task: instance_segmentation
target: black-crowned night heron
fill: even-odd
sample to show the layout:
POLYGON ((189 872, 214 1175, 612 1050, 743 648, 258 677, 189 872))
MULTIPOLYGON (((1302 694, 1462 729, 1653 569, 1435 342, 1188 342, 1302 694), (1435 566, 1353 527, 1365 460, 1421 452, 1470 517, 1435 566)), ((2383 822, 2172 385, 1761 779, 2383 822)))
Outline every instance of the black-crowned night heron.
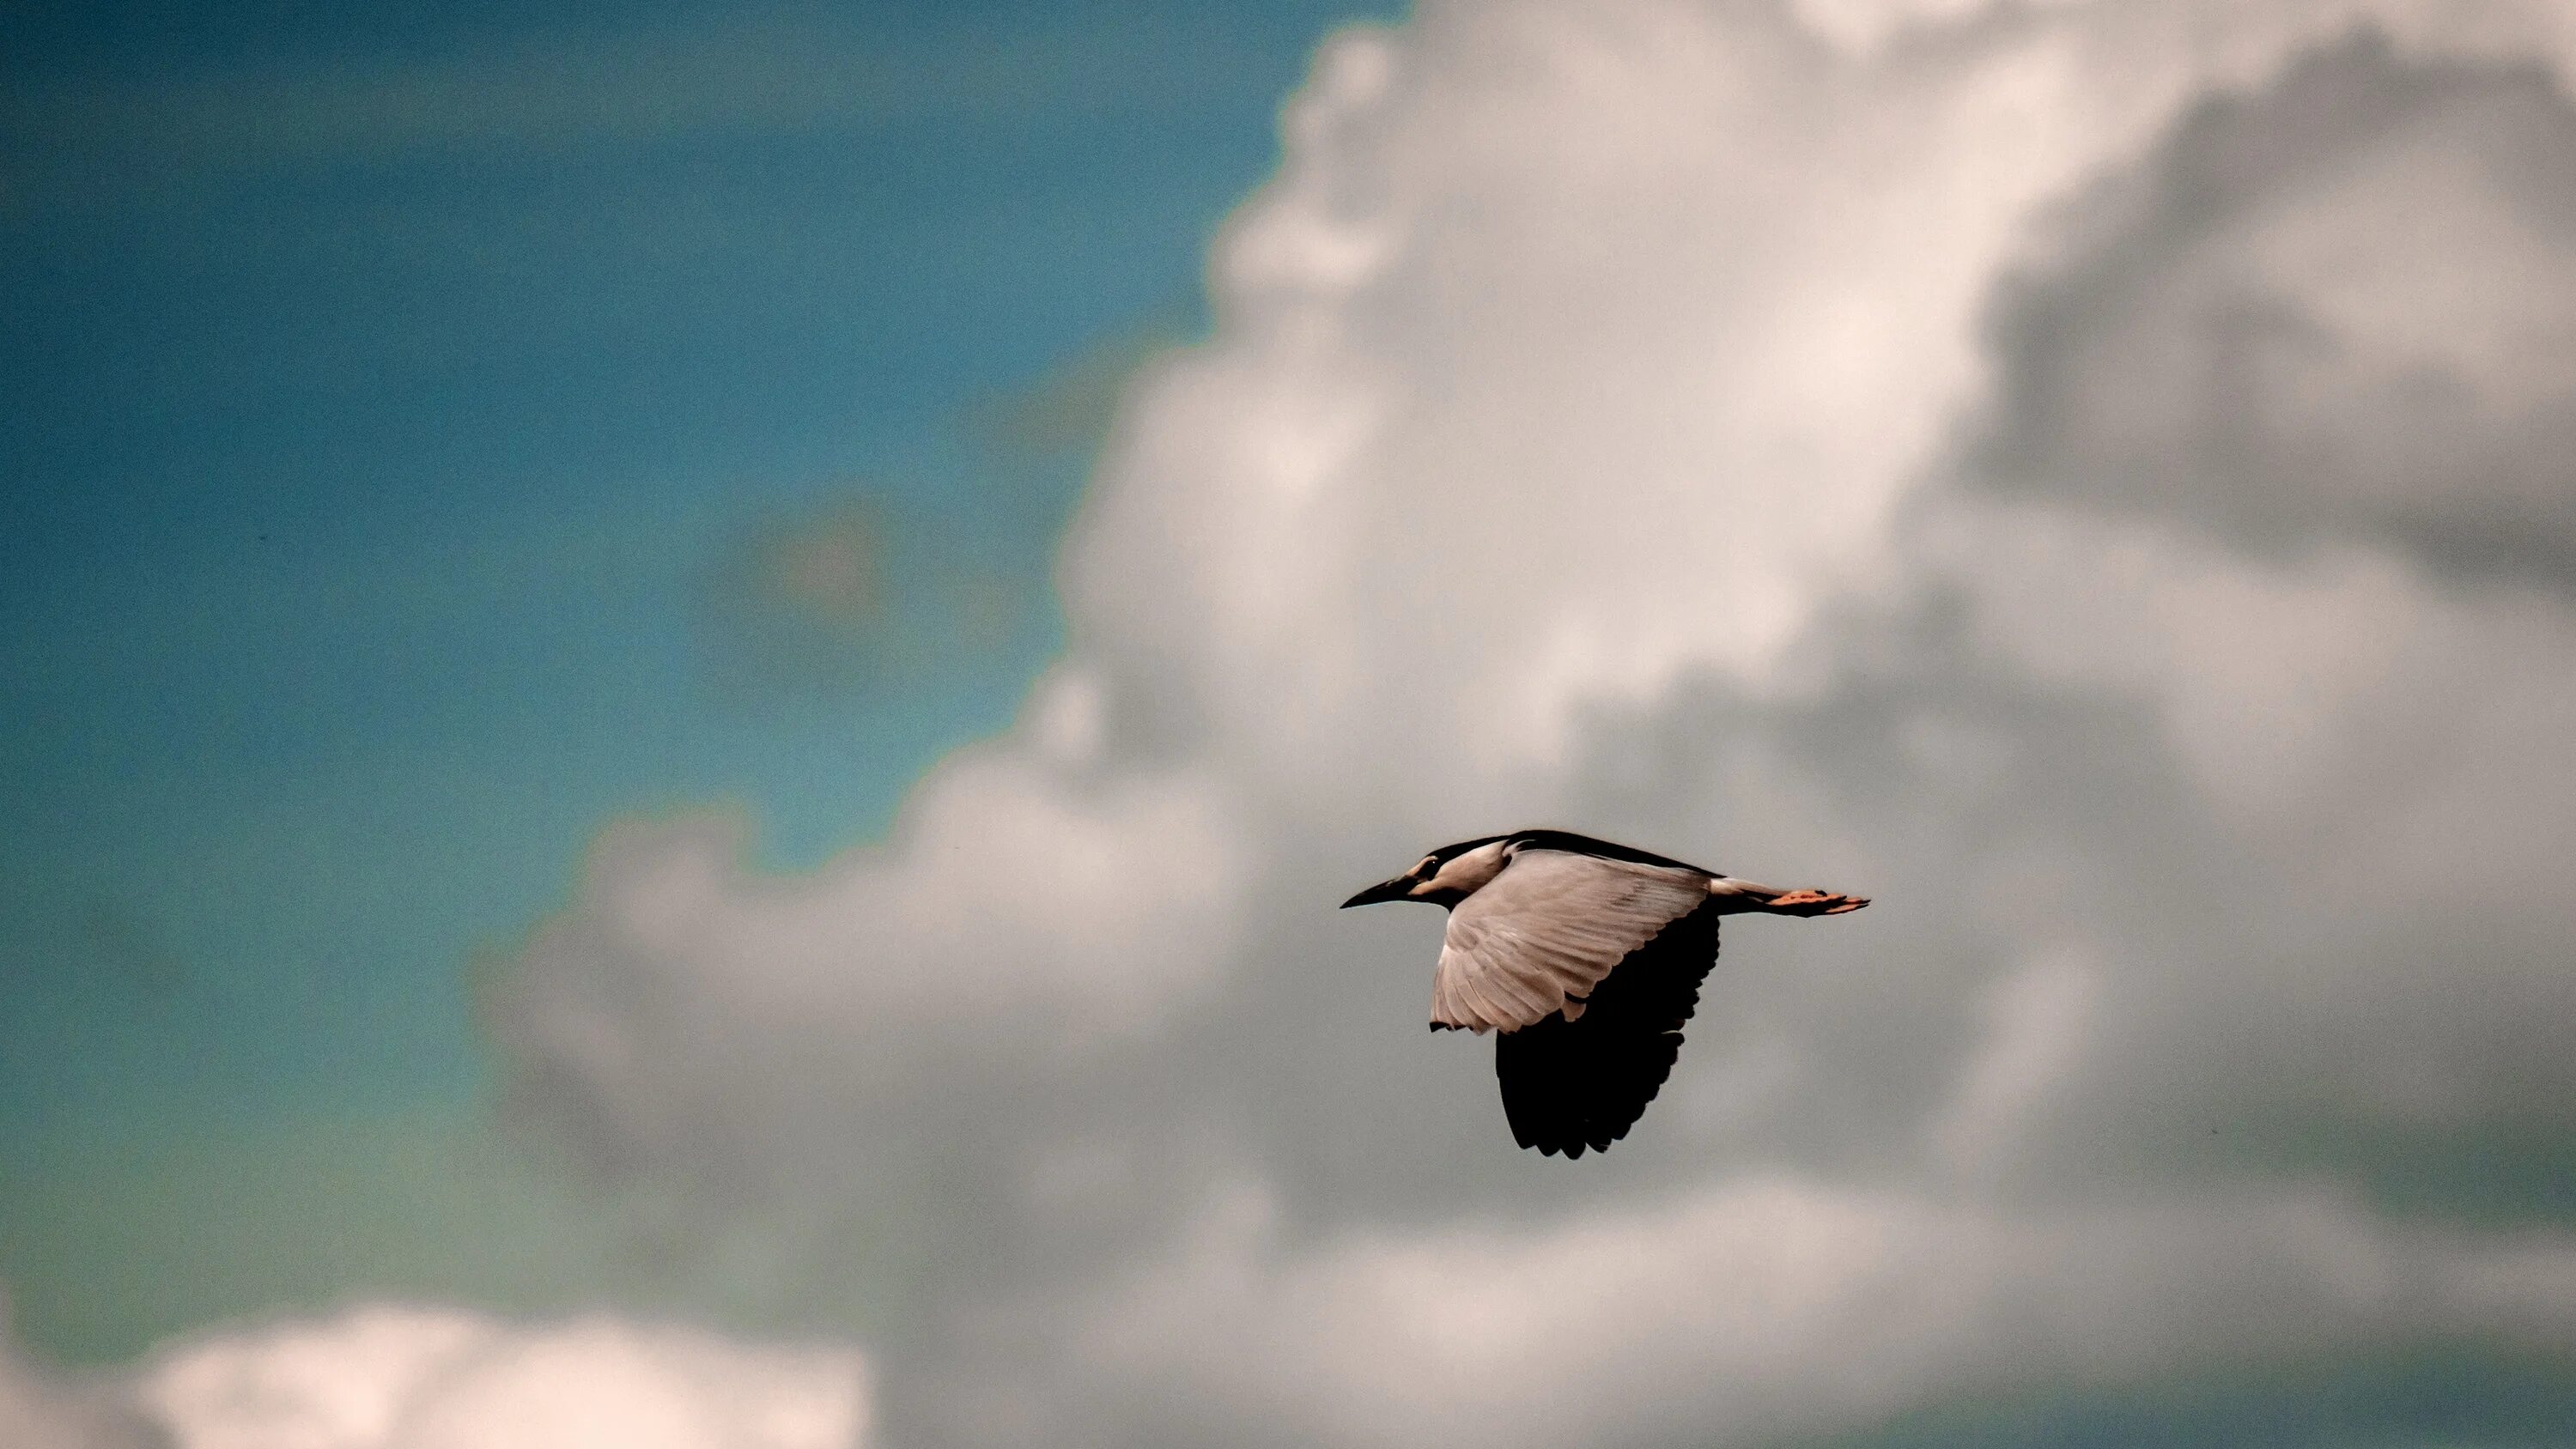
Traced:
POLYGON ((1395 901, 1428 901, 1451 909, 1433 986, 1431 1028, 1497 1032, 1496 1069, 1507 1117, 1520 1146, 1577 1158, 1623 1137, 1669 1076, 1703 979, 1717 960, 1719 916, 1751 912, 1801 916, 1841 914, 1868 905, 1865 898, 1760 885, 1635 849, 1564 831, 1527 830, 1442 846, 1403 874, 1355 894, 1343 907, 1395 901))

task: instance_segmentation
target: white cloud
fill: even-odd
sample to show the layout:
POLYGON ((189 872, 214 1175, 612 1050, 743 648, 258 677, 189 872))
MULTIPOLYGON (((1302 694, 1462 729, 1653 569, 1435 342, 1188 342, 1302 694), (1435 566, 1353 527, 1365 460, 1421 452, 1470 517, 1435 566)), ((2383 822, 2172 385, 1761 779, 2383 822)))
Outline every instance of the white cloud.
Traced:
MULTIPOLYGON (((1935 34, 2008 8, 2005 0, 1790 0, 1790 12, 1820 38, 1853 53, 1866 57, 1906 34, 1935 34)), ((2068 3, 2072 0, 2037 0, 2039 4, 2068 3)))
POLYGON ((133 1397, 178 1449, 747 1449, 855 1449, 868 1429, 869 1393, 866 1366, 855 1353, 840 1349, 746 1347, 694 1330, 595 1318, 538 1326, 515 1325, 460 1311, 368 1305, 325 1319, 224 1331, 160 1352, 135 1377, 133 1397))
POLYGON ((1231 222, 1210 263, 1220 326, 1133 391, 1062 563, 1071 648, 1016 732, 955 758, 917 791, 894 838, 794 880, 752 873, 729 826, 623 825, 496 989, 493 1016, 529 1087, 628 1171, 720 1197, 823 1265, 868 1256, 918 1302, 884 1356, 889 1419, 944 1440, 1395 1442, 1748 1441, 1846 1427, 1946 1399, 2501 1334, 2564 1349, 2565 1237, 2511 1180, 2446 1179, 2405 1226, 2372 1206, 2391 1162, 2576 1133, 2566 861, 2576 853, 2576 601, 2560 436, 2576 333, 2575 110, 2530 67, 2576 53, 2562 7, 2518 4, 1823 5, 1426 3, 1407 27, 1337 37, 1288 113, 1282 173, 1231 222), (1593 828, 1753 874, 1870 892, 1863 916, 1736 927, 1675 1082, 1629 1143, 1578 1170, 1514 1156, 1474 1046, 1422 1038, 1432 919, 1335 917, 1339 896, 1435 842, 1539 821, 1593 828))
POLYGON ((495 990, 494 1012, 503 1041, 553 1074, 580 1082, 603 1130, 642 1140, 759 1131, 757 1118, 793 1110, 799 1047, 813 1042, 865 1097, 996 1052, 1018 1050, 1034 1065, 1087 1055, 1144 1032, 1203 987, 1230 953, 1241 853, 1209 789, 1185 777, 1082 778, 1084 687, 1070 678, 1042 699, 1033 749, 967 751, 918 788, 887 847, 855 853, 807 877, 762 879, 743 866, 740 825, 721 816, 613 830, 595 847, 578 908, 540 929, 521 957, 519 975, 495 990), (641 991, 658 1004, 644 1020, 614 1003, 641 991))

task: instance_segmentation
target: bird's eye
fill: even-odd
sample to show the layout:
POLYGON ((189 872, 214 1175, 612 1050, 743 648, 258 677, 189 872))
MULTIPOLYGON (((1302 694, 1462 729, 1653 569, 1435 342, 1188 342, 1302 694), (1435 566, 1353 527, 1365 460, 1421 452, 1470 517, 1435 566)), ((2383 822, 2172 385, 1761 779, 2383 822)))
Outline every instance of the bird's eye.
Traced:
POLYGON ((1426 856, 1414 869, 1412 874, 1426 878, 1436 874, 1439 867, 1438 857, 1426 856))

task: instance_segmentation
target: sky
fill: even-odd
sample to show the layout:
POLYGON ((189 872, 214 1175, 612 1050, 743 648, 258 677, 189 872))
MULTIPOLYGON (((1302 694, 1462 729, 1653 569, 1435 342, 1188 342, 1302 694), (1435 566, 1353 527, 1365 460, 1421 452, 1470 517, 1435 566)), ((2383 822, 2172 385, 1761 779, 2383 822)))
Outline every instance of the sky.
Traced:
POLYGON ((880 832, 903 788, 946 748, 1001 728, 1060 635, 1048 560, 1123 369, 1146 348, 1200 328, 1202 251, 1217 222, 1274 161, 1276 102, 1339 9, 1282 4, 1221 17, 1192 7, 371 10, 66 7, 12 19, 0 215, 5 384, 5 794, 0 794, 0 1153, 0 1266, 23 1333, 74 1357, 122 1356, 199 1318, 337 1298, 354 1272, 418 1291, 506 1283, 441 1246, 504 1218, 523 1236, 561 1204, 487 1133, 492 1062, 471 1017, 470 969, 565 897, 587 842, 609 818, 727 800, 754 822, 763 860, 793 867, 880 832), (127 1266, 176 1254, 220 1259, 194 1279, 127 1266), (348 1243, 319 1264, 288 1243, 325 1225, 348 1243), (167 1223, 162 1197, 211 1199, 212 1213, 167 1223))
POLYGON ((2576 19, 2513 0, 1486 0, 1392 14, 1169 6, 379 17, 62 12, 12 41, 5 110, 8 753, 0 1027, 0 1430, 43 1446, 1330 1444, 2461 1446, 2576 1443, 2576 892, 2576 490, 2564 472, 2576 371, 2576 19), (1627 1142, 1577 1164, 1514 1151, 1481 1042, 1422 1032, 1436 916, 1330 907, 1442 842, 1542 822, 1876 902, 1849 919, 1734 922, 1672 1083, 1627 1142))

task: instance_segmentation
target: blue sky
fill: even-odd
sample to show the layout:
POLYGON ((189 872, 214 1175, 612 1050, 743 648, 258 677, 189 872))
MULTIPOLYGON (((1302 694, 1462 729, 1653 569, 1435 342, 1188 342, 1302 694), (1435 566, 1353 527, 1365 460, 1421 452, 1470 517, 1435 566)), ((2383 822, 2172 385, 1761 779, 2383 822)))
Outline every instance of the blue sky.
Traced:
POLYGON ((472 1022, 468 968, 562 900, 589 839, 609 817, 729 800, 754 820, 768 862, 803 865, 880 830, 904 787, 944 749, 1004 725, 1057 638, 1049 562, 1117 371, 1147 347, 1195 330, 1208 235, 1275 159, 1274 106, 1348 5, 1284 3, 770 7, 20 7, 10 29, 0 130, 0 664, 12 687, 0 730, 0 985, 0 1269, 28 1337, 75 1358, 114 1355, 198 1318, 372 1288, 466 1291, 443 1240, 580 1216, 545 1170, 482 1138, 488 1067, 472 1022), (339 1265, 265 1242, 310 1215, 356 1237, 339 1265), (155 1212, 164 1195, 213 1202, 203 1216, 155 1212))

